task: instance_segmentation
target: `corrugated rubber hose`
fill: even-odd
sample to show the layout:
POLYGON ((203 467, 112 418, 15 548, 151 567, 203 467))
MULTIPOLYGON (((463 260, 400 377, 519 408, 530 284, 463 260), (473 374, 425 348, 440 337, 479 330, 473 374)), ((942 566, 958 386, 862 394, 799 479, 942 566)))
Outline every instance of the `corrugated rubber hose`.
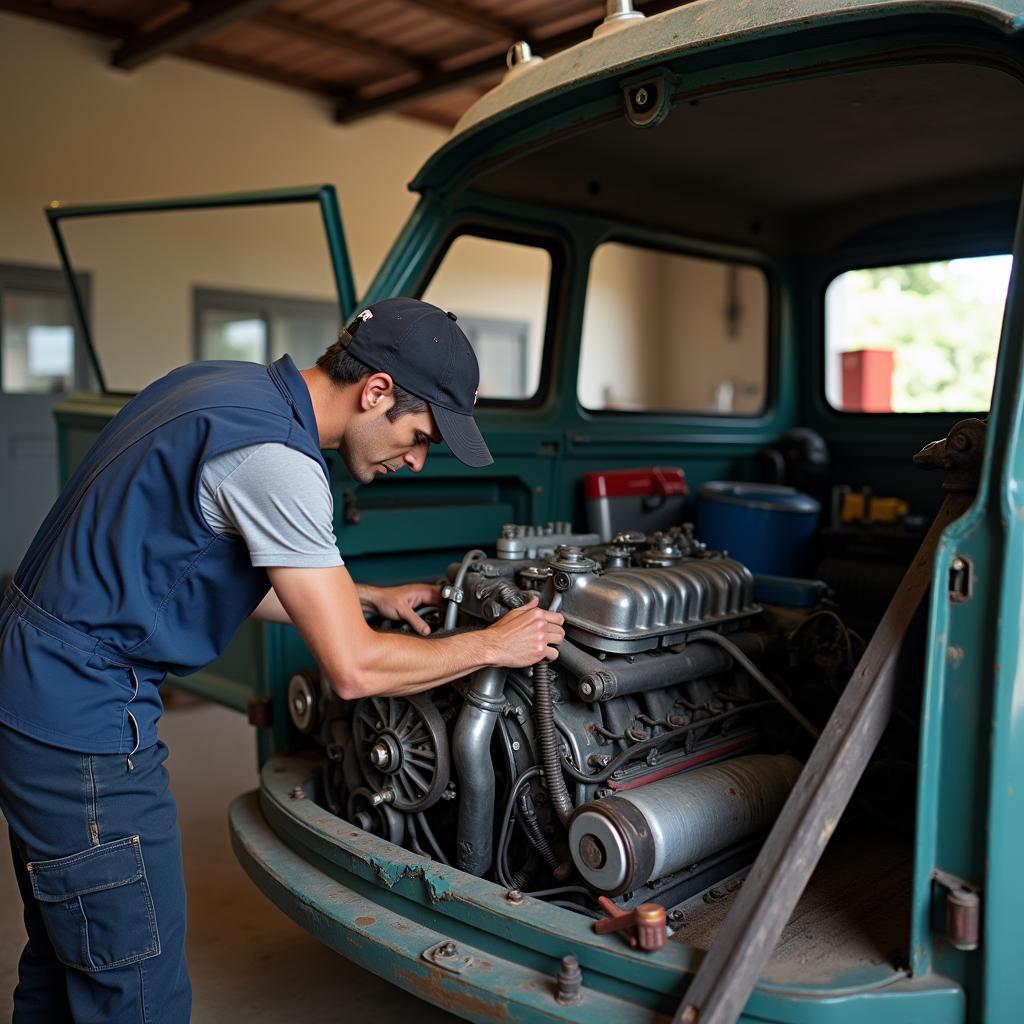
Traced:
POLYGON ((558 739, 554 725, 550 681, 550 670, 547 660, 542 660, 533 667, 533 684, 534 710, 545 785, 554 810, 563 825, 567 825, 574 808, 562 770, 562 760, 558 745, 558 739))

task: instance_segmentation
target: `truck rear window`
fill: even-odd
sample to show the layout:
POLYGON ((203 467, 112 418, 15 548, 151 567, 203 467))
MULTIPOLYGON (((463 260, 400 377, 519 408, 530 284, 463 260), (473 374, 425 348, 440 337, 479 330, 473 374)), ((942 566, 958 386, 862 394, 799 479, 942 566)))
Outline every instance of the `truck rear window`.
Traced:
POLYGON ((1001 324, 1011 264, 1010 255, 994 255, 850 270, 834 278, 827 287, 825 303, 825 394, 830 405, 838 411, 879 413, 978 412, 989 409, 1001 324))
POLYGON ((769 325, 769 289, 765 273, 757 267, 609 241, 597 247, 591 262, 582 335, 578 398, 588 410, 681 412, 726 416, 758 415, 765 408, 769 325))

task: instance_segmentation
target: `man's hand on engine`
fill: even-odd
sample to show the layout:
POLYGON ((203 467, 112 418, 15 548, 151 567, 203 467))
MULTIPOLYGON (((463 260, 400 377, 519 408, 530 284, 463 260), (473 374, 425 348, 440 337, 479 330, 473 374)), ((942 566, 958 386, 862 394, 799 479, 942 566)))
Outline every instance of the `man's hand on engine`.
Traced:
POLYGON ((414 610, 427 605, 440 606, 442 601, 439 587, 427 584, 408 584, 391 587, 368 587, 360 584, 358 588, 362 603, 383 618, 406 622, 419 634, 425 636, 430 634, 430 627, 414 610))
POLYGON ((488 639, 493 643, 495 651, 494 663, 508 668, 523 668, 537 663, 544 659, 552 661, 558 657, 557 646, 564 639, 563 616, 559 613, 540 609, 536 595, 526 604, 508 612, 487 630, 488 639))

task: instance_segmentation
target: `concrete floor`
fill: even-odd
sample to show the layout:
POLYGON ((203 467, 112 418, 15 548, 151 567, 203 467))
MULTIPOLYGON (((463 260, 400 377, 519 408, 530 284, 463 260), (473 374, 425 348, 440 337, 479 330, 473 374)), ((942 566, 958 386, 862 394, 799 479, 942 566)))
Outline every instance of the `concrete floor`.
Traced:
MULTIPOLYGON (((231 798, 257 785, 253 731, 237 713, 176 694, 160 725, 160 734, 172 751, 168 763, 180 814, 189 902, 188 952, 194 991, 193 1024, 221 1024, 228 1020, 245 1020, 250 1024, 288 1021, 303 1024, 373 1021, 378 1024, 416 1019, 417 1024, 440 1024, 458 1019, 385 983, 326 949, 279 911, 252 884, 237 863, 230 847, 225 817, 231 798)), ((8 845, 5 835, 0 843, 0 1020, 9 1020, 17 963, 25 938, 8 845)))

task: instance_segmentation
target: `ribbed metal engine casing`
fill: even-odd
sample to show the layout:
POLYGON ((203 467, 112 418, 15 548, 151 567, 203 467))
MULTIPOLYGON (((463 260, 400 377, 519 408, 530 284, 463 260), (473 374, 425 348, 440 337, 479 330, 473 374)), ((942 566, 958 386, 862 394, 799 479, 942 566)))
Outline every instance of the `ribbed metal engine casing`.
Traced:
POLYGON ((671 567, 610 569, 601 574, 582 573, 573 575, 560 603, 568 636, 590 647, 613 652, 628 653, 684 642, 687 632, 749 617, 762 609, 753 602, 753 575, 743 564, 725 557, 686 559, 671 567))

